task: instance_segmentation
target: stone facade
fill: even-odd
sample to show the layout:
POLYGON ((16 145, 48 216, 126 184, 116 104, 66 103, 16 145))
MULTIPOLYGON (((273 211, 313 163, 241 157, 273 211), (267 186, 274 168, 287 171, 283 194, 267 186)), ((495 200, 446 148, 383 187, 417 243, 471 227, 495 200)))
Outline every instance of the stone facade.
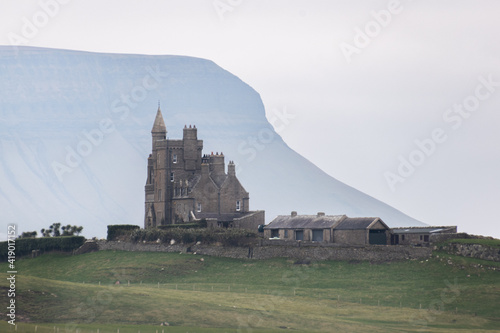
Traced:
MULTIPOLYGON (((427 226, 425 227, 412 227, 392 228, 390 237, 391 239, 390 243, 394 245, 405 245, 428 246, 437 239, 438 235, 456 235, 457 233, 457 226, 427 226)), ((446 239, 446 236, 444 236, 443 239, 446 239)))
POLYGON ((229 162, 227 175, 225 171, 225 157, 223 153, 202 154, 203 146, 203 141, 198 139, 196 126, 189 125, 184 127, 182 140, 166 139, 167 131, 160 108, 158 109, 152 132, 152 152, 148 157, 147 178, 145 189, 145 209, 144 228, 155 227, 162 225, 177 224, 207 218, 227 220, 235 221, 235 225, 243 225, 247 228, 255 230, 259 224, 265 224, 263 214, 258 214, 259 219, 252 217, 245 220, 246 215, 253 213, 249 211, 249 194, 240 183, 236 175, 234 162, 229 162), (243 218, 247 223, 237 223, 238 219, 243 218))
POLYGON ((308 241, 326 243, 332 243, 350 245, 388 245, 389 236, 389 227, 379 218, 374 217, 356 218, 351 218, 344 215, 325 215, 322 211, 315 215, 299 215, 294 211, 289 215, 280 215, 264 228, 264 236, 267 238, 277 238, 289 241, 308 241))

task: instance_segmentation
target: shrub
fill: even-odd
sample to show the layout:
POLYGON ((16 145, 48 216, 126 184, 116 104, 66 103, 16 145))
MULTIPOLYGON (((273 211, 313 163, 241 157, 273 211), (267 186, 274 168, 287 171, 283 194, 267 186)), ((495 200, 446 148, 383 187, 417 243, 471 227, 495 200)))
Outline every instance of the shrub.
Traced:
POLYGON ((229 246, 246 246, 255 241, 258 236, 255 232, 242 229, 227 229, 223 228, 219 229, 197 228, 186 229, 180 228, 169 228, 162 230, 153 228, 151 229, 138 229, 133 231, 130 235, 130 240, 136 242, 153 242, 159 240, 163 243, 168 243, 173 239, 177 242, 187 244, 197 242, 199 241, 205 244, 221 243, 222 245, 229 246))
POLYGON ((108 241, 115 240, 120 236, 129 235, 133 230, 140 229, 140 227, 136 225, 108 225, 107 238, 108 241))
POLYGON ((207 223, 205 219, 203 219, 198 222, 192 223, 173 224, 163 225, 157 226, 157 228, 161 230, 176 229, 200 229, 205 228, 207 227, 207 223))
MULTIPOLYGON (((61 236, 59 237, 28 238, 15 239, 15 245, 16 249, 15 252, 17 257, 25 255, 31 254, 33 250, 38 250, 42 253, 49 251, 60 251, 69 252, 82 246, 85 241, 85 237, 81 236, 61 236)), ((7 257, 8 242, 0 242, 0 261, 5 261, 7 257)))

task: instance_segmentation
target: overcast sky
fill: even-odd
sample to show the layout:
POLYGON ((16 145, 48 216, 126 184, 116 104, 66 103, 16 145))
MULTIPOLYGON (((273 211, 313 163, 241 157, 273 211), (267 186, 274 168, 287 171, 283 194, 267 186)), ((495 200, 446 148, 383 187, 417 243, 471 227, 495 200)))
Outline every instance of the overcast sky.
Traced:
MULTIPOLYGON (((268 118, 291 147, 334 177, 426 223, 433 225, 459 225, 459 231, 500 237, 500 225, 496 218, 500 195, 500 6, 500 1, 438 1, 434 0, 392 1, 248 0, 46 0, 34 1, 2 0, 0 45, 18 43, 25 45, 101 52, 186 55, 210 59, 251 85, 262 97, 268 118)), ((324 207, 326 214, 343 214, 324 207)))

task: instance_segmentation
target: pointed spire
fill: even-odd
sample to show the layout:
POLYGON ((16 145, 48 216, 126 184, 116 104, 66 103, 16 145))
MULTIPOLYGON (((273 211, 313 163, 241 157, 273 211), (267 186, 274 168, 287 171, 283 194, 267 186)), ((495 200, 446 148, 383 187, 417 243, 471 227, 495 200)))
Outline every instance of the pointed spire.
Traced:
POLYGON ((166 128, 161 111, 160 106, 160 102, 158 102, 158 108, 154 124, 151 132, 154 133, 165 133, 167 132, 166 128))

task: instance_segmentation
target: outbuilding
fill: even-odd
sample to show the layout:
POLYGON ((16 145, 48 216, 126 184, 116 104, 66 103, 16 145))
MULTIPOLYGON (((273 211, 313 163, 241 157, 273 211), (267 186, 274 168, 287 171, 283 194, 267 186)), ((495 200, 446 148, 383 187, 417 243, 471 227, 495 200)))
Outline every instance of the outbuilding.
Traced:
POLYGON ((340 222, 334 229, 333 234, 333 239, 334 243, 354 245, 365 245, 369 244, 374 245, 388 245, 389 228, 379 217, 363 217, 351 218, 347 217, 340 222))
POLYGON ((341 215, 327 216, 321 212, 316 215, 299 215, 294 211, 289 215, 282 215, 278 216, 270 223, 264 227, 264 236, 268 238, 275 239, 302 241, 325 242, 332 242, 332 228, 347 216, 341 215))
POLYGON ((447 233, 457 233, 457 226, 431 226, 427 227, 413 227, 391 228, 391 245, 404 245, 427 246, 430 244, 432 235, 442 234, 447 233))
POLYGON ((264 236, 268 238, 273 239, 335 243, 350 245, 365 245, 369 244, 378 245, 388 245, 389 228, 379 217, 372 217, 350 218, 345 215, 326 215, 321 212, 316 215, 299 215, 294 211, 289 215, 282 215, 275 218, 271 223, 264 227, 264 236))

